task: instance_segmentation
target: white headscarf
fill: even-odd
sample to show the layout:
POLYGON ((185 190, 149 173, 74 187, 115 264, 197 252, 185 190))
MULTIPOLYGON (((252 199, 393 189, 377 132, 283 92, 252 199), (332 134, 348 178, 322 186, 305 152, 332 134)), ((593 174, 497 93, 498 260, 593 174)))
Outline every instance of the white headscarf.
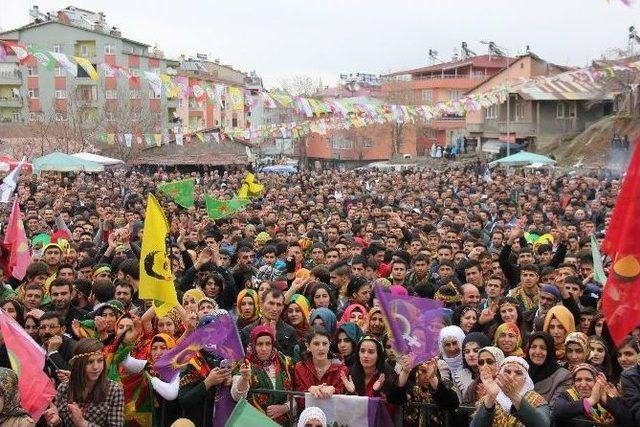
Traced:
POLYGON ((307 422, 312 419, 316 419, 320 421, 323 427, 327 427, 327 423, 325 415, 321 408, 315 407, 308 407, 300 414, 297 426, 300 427, 304 427, 307 422))
POLYGON ((443 359, 447 364, 452 373, 455 373, 463 368, 463 359, 462 348, 465 335, 464 331, 459 326, 446 326, 440 330, 438 341, 439 349, 443 359), (459 354, 455 357, 447 357, 444 348, 445 341, 451 338, 456 339, 460 350, 459 354))
MULTIPOLYGON (((535 388, 533 382, 528 374, 529 365, 523 358, 515 356, 508 356, 501 363, 499 372, 502 373, 506 365, 509 364, 515 365, 522 370, 525 377, 525 382, 522 388, 519 392, 522 396, 535 388)), ((497 403, 501 406, 506 413, 510 413, 512 405, 511 400, 501 390, 496 399, 497 403)))

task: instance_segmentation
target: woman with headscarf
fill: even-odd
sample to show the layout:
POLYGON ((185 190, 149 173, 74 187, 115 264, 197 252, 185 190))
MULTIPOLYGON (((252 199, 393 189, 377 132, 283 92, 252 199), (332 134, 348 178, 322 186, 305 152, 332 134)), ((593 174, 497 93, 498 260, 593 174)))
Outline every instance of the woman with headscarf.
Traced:
POLYGON ((599 372, 603 372, 607 379, 612 379, 612 360, 610 351, 605 340, 601 337, 595 336, 591 336, 588 340, 589 352, 588 363, 595 367, 599 372))
MULTIPOLYGON (((219 387, 230 386, 232 381, 231 368, 219 366, 222 358, 203 349, 190 359, 188 366, 180 374, 180 384, 178 398, 183 411, 183 415, 193 421, 197 426, 212 427, 214 402, 219 387)), ((217 314, 227 314, 226 310, 212 311, 208 314, 202 315, 197 327, 202 327, 214 321, 217 314)))
POLYGON ((481 348, 491 345, 489 339, 482 332, 473 332, 465 336, 462 344, 463 368, 452 375, 454 382, 460 391, 461 395, 464 396, 468 388, 474 380, 479 377, 478 360, 478 354, 481 348))
POLYGON ((482 381, 483 375, 485 378, 490 377, 493 379, 497 376, 500 365, 505 358, 503 353, 499 348, 491 346, 487 346, 482 348, 481 348, 478 354, 478 367, 480 376, 473 381, 469 386, 462 400, 462 405, 468 405, 475 406, 478 401, 484 397, 485 391, 482 381))
POLYGON ((36 424, 26 411, 20 405, 20 398, 18 384, 18 377, 15 371, 5 368, 0 368, 0 426, 5 427, 32 427, 36 424))
POLYGON ((556 357, 559 363, 563 366, 566 362, 565 339, 569 333, 575 332, 575 321, 572 313, 565 307, 561 305, 556 305, 549 310, 544 318, 543 331, 548 333, 553 337, 556 357))
MULTIPOLYGON (((278 351, 275 346, 275 339, 273 328, 268 325, 260 325, 253 329, 251 333, 245 363, 235 368, 231 390, 231 395, 235 401, 246 398, 251 389, 263 389, 287 391, 293 390, 293 382, 294 366, 291 358, 278 351)), ((252 393, 248 398, 249 402, 257 409, 275 421, 283 425, 288 424, 290 409, 286 394, 279 394, 252 393)))
POLYGON ((351 368, 357 356, 356 349, 357 345, 360 341, 364 334, 357 324, 349 322, 342 325, 338 328, 337 333, 334 352, 338 354, 348 368, 351 368))
POLYGON ((368 323, 366 327, 367 334, 373 336, 382 341, 386 333, 386 326, 383 313, 380 306, 375 306, 371 308, 368 314, 368 323))
POLYGON ((360 328, 364 330, 368 324, 367 309, 363 305, 357 304, 351 304, 347 306, 340 319, 338 323, 341 325, 348 322, 356 323, 360 328))
POLYGON ((555 349, 553 337, 547 333, 543 332, 535 332, 530 336, 526 359, 529 364, 529 374, 534 384, 534 390, 544 397, 552 410, 556 399, 559 394, 572 385, 572 377, 570 371, 559 365, 555 356, 555 349))
POLYGON ((125 397, 125 420, 134 422, 144 420, 153 421, 153 425, 163 425, 170 424, 179 417, 180 413, 179 405, 176 399, 178 395, 180 379, 178 375, 172 382, 166 382, 159 378, 154 368, 154 364, 166 351, 170 350, 177 344, 172 335, 161 333, 156 335, 151 339, 147 359, 137 359, 128 354, 121 364, 123 370, 121 376, 125 397))
POLYGON ((310 317, 309 321, 310 327, 321 326, 325 328, 331 335, 333 337, 336 330, 337 324, 337 320, 334 312, 328 309, 324 308, 317 308, 312 311, 310 317))
POLYGON ((494 346, 500 348, 507 357, 512 356, 523 357, 524 353, 522 349, 522 338, 520 334, 520 330, 515 323, 510 322, 506 322, 497 327, 494 337, 494 346))
POLYGON ((193 288, 188 290, 183 294, 182 299, 182 305, 187 312, 197 312, 197 308, 199 301, 206 296, 202 290, 198 288, 193 288))
POLYGON ((243 289, 238 294, 236 304, 237 319, 236 322, 239 330, 254 322, 258 319, 260 313, 259 308, 259 300, 258 293, 252 289, 243 289))
POLYGON ((604 425, 615 424, 621 426, 629 426, 634 424, 627 408, 620 397, 618 391, 614 385, 608 382, 604 374, 589 364, 584 363, 576 366, 572 372, 574 385, 559 395, 553 410, 553 418, 557 425, 580 426, 590 421, 604 425), (573 419, 582 420, 582 422, 571 423, 573 419))
POLYGON ((588 338, 583 332, 573 332, 568 334, 565 340, 565 344, 566 368, 570 371, 572 371, 574 367, 587 361, 589 353, 588 338))
POLYGON ((309 329, 309 324, 310 306, 308 300, 302 294, 295 294, 291 297, 290 301, 285 310, 283 310, 282 316, 284 321, 294 328, 296 335, 296 341, 302 341, 309 329))
POLYGON ((534 385, 527 372, 529 368, 528 363, 520 357, 514 356, 505 357, 500 367, 499 373, 495 379, 488 375, 483 376, 482 381, 486 393, 471 421, 470 427, 500 427, 504 426, 515 427, 550 427, 550 410, 548 404, 543 397, 534 390, 534 385))
POLYGON ((327 427, 327 423, 326 416, 321 408, 315 407, 309 407, 304 410, 300 415, 298 420, 297 427, 327 427))
MULTIPOLYGON (((446 326, 440 330, 438 341, 440 356, 438 360, 438 367, 441 378, 454 382, 453 377, 457 372, 463 369, 463 361, 462 346, 465 335, 461 328, 457 326, 446 326)), ((461 392, 456 385, 455 390, 460 400, 461 392)))

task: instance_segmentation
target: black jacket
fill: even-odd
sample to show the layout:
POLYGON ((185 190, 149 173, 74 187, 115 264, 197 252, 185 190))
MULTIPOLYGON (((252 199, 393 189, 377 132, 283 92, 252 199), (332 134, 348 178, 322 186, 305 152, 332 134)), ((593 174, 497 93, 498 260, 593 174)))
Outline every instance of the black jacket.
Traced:
MULTIPOLYGON (((294 328, 283 321, 279 320, 276 325, 276 339, 279 350, 289 357, 293 357, 294 353, 294 349, 297 343, 294 328)), ((260 318, 243 328, 240 332, 242 343, 244 348, 247 348, 250 336, 253 329, 261 324, 262 319, 260 318)))
POLYGON ((621 376, 621 381, 622 397, 626 405, 628 414, 633 422, 629 425, 640 425, 640 369, 638 365, 635 366, 624 370, 621 376))

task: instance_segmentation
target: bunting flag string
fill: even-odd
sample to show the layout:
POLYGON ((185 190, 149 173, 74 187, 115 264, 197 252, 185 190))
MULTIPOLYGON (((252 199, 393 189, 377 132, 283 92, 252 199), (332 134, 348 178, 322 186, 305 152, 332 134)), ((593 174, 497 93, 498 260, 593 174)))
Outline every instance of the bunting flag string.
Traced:
MULTIPOLYGON (((509 91, 505 85, 481 93, 468 95, 456 100, 430 105, 396 105, 374 100, 366 102, 353 98, 337 99, 321 99, 310 97, 294 97, 286 93, 261 90, 250 90, 226 84, 192 80, 185 76, 177 76, 149 71, 139 71, 120 66, 103 63, 95 65, 85 58, 44 50, 35 45, 26 46, 18 42, 0 40, 0 59, 13 52, 21 64, 36 61, 49 71, 61 66, 69 75, 76 77, 80 68, 94 81, 99 81, 100 75, 124 78, 137 85, 142 79, 156 95, 164 94, 167 98, 188 100, 192 95, 199 105, 209 104, 219 108, 226 107, 232 111, 245 112, 245 104, 251 108, 261 104, 266 108, 292 108, 303 120, 277 124, 266 124, 244 129, 231 129, 221 128, 219 132, 207 137, 201 129, 192 133, 193 138, 179 127, 173 130, 173 139, 179 146, 194 140, 212 143, 225 139, 242 138, 249 140, 273 136, 299 138, 311 133, 325 134, 334 130, 357 128, 384 123, 415 123, 452 115, 459 116, 505 102, 509 91)), ((636 73, 640 71, 640 61, 621 65, 601 64, 548 77, 539 77, 523 80, 517 84, 525 88, 537 85, 561 85, 565 82, 581 85, 587 85, 631 71, 636 73)), ((144 138, 133 132, 118 134, 101 134, 100 139, 110 144, 119 143, 132 146, 132 134, 136 136, 136 143, 142 143, 144 138)), ((148 146, 165 144, 171 137, 167 134, 151 134, 144 142, 148 146)))

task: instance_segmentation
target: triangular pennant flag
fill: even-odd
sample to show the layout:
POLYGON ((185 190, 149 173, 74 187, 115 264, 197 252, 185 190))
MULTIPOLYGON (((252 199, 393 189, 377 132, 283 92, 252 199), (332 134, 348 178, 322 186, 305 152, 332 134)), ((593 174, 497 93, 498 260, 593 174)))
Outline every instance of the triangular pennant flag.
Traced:
POLYGON ((182 180, 165 183, 160 183, 157 185, 158 189, 173 200, 177 204, 185 208, 190 208, 194 206, 194 200, 195 182, 193 178, 182 180))
POLYGON ((88 59, 82 57, 78 57, 74 56, 74 60, 83 68, 91 80, 98 81, 99 77, 97 72, 95 68, 88 59))

